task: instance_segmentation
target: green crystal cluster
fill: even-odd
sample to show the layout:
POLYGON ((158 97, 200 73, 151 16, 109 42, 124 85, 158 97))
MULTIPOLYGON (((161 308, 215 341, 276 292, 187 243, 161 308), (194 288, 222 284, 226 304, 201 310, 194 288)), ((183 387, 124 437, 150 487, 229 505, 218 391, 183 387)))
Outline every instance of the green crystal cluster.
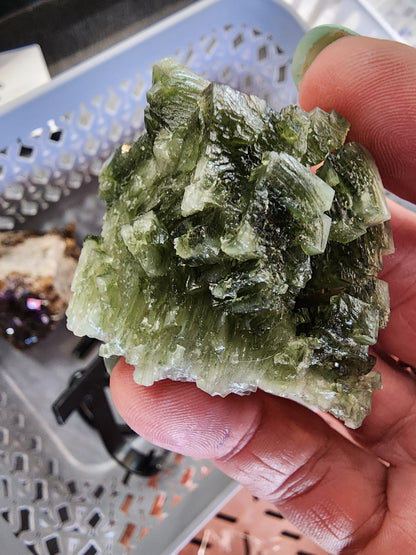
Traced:
POLYGON ((374 358, 367 351, 376 341, 379 327, 387 324, 389 309, 387 284, 377 278, 383 255, 393 249, 387 221, 389 217, 380 178, 370 154, 358 143, 343 144, 350 125, 339 114, 315 109, 308 113, 293 105, 274 112, 262 99, 207 81, 169 58, 155 65, 145 113, 145 132, 129 147, 119 148, 105 165, 100 178, 100 196, 108 203, 101 237, 86 237, 73 285, 73 296, 68 309, 68 327, 76 333, 101 339, 101 356, 123 355, 135 368, 134 379, 145 386, 164 378, 193 381, 209 394, 247 393, 258 388, 334 414, 350 427, 358 427, 370 409, 373 389, 381 387, 379 373, 373 372, 374 358), (315 175, 310 168, 324 161, 315 175))

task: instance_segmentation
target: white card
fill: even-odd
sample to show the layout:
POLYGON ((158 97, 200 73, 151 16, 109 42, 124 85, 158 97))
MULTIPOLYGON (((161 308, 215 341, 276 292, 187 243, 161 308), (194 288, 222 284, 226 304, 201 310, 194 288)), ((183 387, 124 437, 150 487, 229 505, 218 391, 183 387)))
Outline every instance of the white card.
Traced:
POLYGON ((37 43, 27 46, 0 53, 0 105, 4 105, 45 83, 49 81, 50 77, 48 69, 40 47, 37 43))

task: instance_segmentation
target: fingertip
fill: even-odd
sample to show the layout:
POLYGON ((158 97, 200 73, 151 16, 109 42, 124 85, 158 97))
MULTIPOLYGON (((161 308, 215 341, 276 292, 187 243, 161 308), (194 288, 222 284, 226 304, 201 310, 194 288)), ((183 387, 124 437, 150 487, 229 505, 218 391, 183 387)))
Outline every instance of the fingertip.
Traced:
POLYGON ((414 185, 416 177, 416 159, 414 155, 416 136, 416 50, 402 43, 359 36, 345 36, 328 45, 319 53, 306 71, 300 84, 299 93, 299 101, 301 106, 308 111, 317 106, 327 111, 334 109, 344 116, 352 125, 348 140, 354 140, 366 146, 375 158, 386 188, 411 201, 416 202, 416 193, 414 185))
POLYGON ((200 390, 192 383, 174 382, 168 379, 157 382, 148 387, 136 384, 133 379, 133 367, 120 360, 111 374, 110 386, 113 401, 121 416, 133 430, 152 443, 173 451, 198 458, 217 458, 226 455, 245 434, 256 427, 260 412, 260 404, 256 400, 256 396, 245 397, 230 395, 225 398, 211 396, 200 390))
POLYGON ((321 418, 295 402, 268 395, 260 391, 248 396, 230 395, 226 398, 212 397, 197 389, 194 384, 164 380, 146 388, 133 382, 133 368, 120 361, 114 369, 111 379, 111 386, 115 402, 128 423, 141 435, 152 442, 177 452, 199 458, 212 458, 219 468, 251 490, 254 495, 277 503, 281 512, 304 526, 306 531, 320 541, 324 547, 339 552, 355 534, 357 546, 361 538, 374 532, 378 524, 380 512, 375 505, 380 503, 380 490, 385 484, 384 467, 366 453, 331 430, 321 418), (355 497, 347 494, 352 491, 362 491, 363 498, 358 504, 355 497), (331 518, 343 524, 334 530, 327 526, 331 518), (316 516, 311 524, 310 513, 316 516))

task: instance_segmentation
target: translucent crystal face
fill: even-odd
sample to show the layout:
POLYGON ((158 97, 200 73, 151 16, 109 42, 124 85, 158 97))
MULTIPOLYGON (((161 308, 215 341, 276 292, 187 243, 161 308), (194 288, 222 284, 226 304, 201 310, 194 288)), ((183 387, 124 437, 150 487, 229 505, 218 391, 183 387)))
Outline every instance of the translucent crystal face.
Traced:
POLYGON ((370 410, 373 389, 380 386, 379 375, 371 370, 375 360, 368 355, 368 346, 376 341, 379 326, 388 320, 388 290, 376 276, 382 265, 382 254, 392 248, 385 222, 389 217, 379 176, 370 155, 359 144, 343 144, 350 125, 339 115, 316 109, 309 113, 290 105, 277 114, 263 100, 205 80, 168 58, 155 65, 145 116, 146 132, 129 148, 121 147, 106 164, 100 178, 100 194, 108 203, 101 236, 86 239, 73 285, 74 293, 68 311, 68 326, 78 335, 88 335, 103 340, 102 356, 123 355, 135 368, 134 378, 145 386, 163 378, 194 381, 209 394, 246 393, 260 388, 333 413, 355 428, 370 410), (316 175, 310 167, 324 162, 316 175))

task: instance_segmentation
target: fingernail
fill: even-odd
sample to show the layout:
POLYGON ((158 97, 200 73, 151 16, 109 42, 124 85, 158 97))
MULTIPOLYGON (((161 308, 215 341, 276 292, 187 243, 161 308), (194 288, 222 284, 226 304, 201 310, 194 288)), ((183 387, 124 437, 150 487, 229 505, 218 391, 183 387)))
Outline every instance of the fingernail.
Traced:
POLYGON ((306 32, 297 45, 293 58, 292 65, 292 73, 295 83, 298 89, 303 77, 307 70, 319 53, 331 43, 345 36, 356 35, 359 34, 345 27, 334 25, 322 25, 313 28, 306 32))

